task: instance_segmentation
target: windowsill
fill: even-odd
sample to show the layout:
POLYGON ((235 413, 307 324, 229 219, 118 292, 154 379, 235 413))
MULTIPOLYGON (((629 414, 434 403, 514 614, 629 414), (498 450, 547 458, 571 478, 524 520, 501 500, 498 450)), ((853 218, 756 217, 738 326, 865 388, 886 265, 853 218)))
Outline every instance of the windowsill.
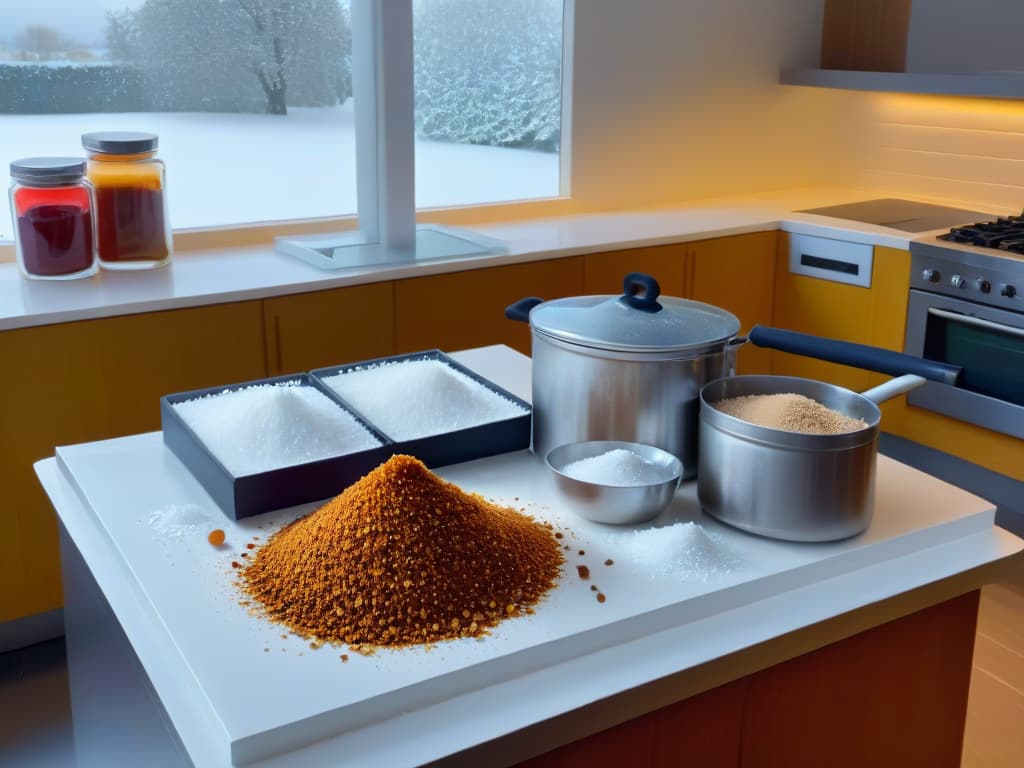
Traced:
MULTIPOLYGON (((13 263, 0 264, 0 330, 301 293, 339 287, 599 252, 683 242, 776 229, 905 249, 913 235, 888 228, 798 213, 797 209, 850 202, 880 195, 876 192, 826 188, 788 190, 687 203, 670 209, 559 216, 466 227, 507 244, 508 253, 383 267, 349 269, 339 273, 322 271, 292 257, 275 253, 270 244, 236 245, 179 251, 168 266, 146 271, 102 272, 90 279, 64 282, 24 280, 13 263)), ((457 225, 480 218, 480 212, 457 213, 430 217, 433 221, 457 225)), ((342 229, 336 221, 324 224, 326 232, 342 229)))

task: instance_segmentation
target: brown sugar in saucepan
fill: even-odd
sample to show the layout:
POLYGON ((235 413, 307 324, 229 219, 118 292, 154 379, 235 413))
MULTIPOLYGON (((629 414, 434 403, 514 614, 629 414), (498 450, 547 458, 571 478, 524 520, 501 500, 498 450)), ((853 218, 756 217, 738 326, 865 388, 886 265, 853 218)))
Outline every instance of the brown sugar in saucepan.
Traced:
POLYGON ((241 587, 262 604, 262 613, 308 638, 354 645, 394 646, 426 643, 485 634, 487 629, 537 603, 556 582, 564 559, 550 527, 510 508, 498 506, 434 475, 417 458, 396 455, 314 512, 289 524, 270 537, 241 574, 241 587))
POLYGON ((787 431, 808 434, 835 434, 853 432, 867 427, 867 423, 863 420, 846 416, 805 396, 792 393, 779 394, 747 395, 721 400, 713 405, 716 409, 747 422, 761 426, 787 431))

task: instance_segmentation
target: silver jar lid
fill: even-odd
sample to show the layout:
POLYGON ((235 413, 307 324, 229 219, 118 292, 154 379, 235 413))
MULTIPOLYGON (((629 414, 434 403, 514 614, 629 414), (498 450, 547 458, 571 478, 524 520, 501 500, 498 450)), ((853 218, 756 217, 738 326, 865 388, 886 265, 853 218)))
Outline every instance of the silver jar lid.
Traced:
POLYGON ((620 296, 587 296, 558 299, 542 303, 532 309, 529 316, 531 327, 539 333, 564 342, 611 352, 665 354, 701 354, 736 336, 740 327, 739 319, 730 312, 706 303, 660 295, 660 287, 654 278, 640 273, 631 273, 624 278, 624 294, 620 296))
POLYGON ((101 131, 81 134, 82 147, 89 151, 108 154, 135 154, 155 151, 158 147, 158 135, 153 133, 136 131, 101 131))
POLYGON ((44 186, 57 186, 76 183, 82 180, 85 173, 85 160, 81 158, 69 157, 34 157, 17 160, 10 163, 10 176, 17 181, 44 186))

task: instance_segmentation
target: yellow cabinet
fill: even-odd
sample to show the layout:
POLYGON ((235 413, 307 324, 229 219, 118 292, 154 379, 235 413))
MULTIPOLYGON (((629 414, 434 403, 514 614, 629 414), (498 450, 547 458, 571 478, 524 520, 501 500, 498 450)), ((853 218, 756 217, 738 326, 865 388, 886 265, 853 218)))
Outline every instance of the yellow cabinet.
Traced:
MULTIPOLYGON (((774 317, 774 326, 825 337, 882 347, 902 352, 909 276, 909 255, 907 251, 877 246, 874 250, 871 288, 862 287, 790 273, 785 255, 788 251, 788 236, 782 232, 776 274, 774 317)), ((864 370, 776 351, 773 356, 774 373, 823 380, 860 392, 885 378, 864 370)))
POLYGON ((623 293, 623 277, 630 272, 642 272, 652 276, 658 281, 662 294, 681 297, 686 295, 686 254, 687 248, 685 244, 672 244, 585 255, 584 272, 584 293, 588 295, 599 294, 617 295, 623 293))
POLYGON ((264 323, 269 375, 287 374, 391 355, 394 351, 394 287, 391 281, 264 299, 264 323))
POLYGON ((160 429, 159 397, 164 394, 265 376, 260 305, 258 301, 110 318, 0 332, 0 356, 10 374, 0 381, 0 486, 5 490, 0 512, 4 533, 0 546, 0 623, 57 608, 62 604, 55 516, 31 467, 35 461, 53 455, 56 446, 160 429))
MULTIPOLYGON (((687 294, 690 298, 726 309, 737 316, 741 325, 741 334, 747 332, 754 324, 771 325, 773 316, 773 302, 777 233, 771 231, 753 233, 694 242, 688 247, 687 294)), ((772 351, 747 345, 740 349, 737 358, 737 372, 741 374, 771 373, 772 351)))
POLYGON ((503 314, 507 306, 527 296, 539 296, 545 300, 582 294, 584 279, 584 257, 564 258, 400 280, 395 282, 396 352, 401 353, 436 347, 445 351, 503 343, 526 354, 530 354, 530 333, 526 324, 509 320, 503 314))

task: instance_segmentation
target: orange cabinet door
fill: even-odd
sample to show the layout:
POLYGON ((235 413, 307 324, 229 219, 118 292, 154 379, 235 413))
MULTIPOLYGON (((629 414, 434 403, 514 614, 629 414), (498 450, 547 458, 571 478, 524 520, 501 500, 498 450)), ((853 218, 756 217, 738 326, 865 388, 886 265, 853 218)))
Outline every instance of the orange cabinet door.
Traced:
MULTIPOLYGON (((772 324, 777 232, 771 231, 754 233, 694 242, 689 245, 688 295, 692 298, 730 311, 740 319, 741 335, 757 324, 768 325, 772 324)), ((747 345, 739 350, 737 358, 737 372, 742 374, 771 373, 772 351, 747 345)))
POLYGON ((163 394, 257 378, 265 376, 261 302, 254 301, 84 321, 0 332, 0 356, 11 371, 19 372, 0 381, 0 399, 4 402, 0 435, 0 480, 5 498, 0 514, 5 533, 0 544, 0 623, 57 609, 62 605, 56 517, 34 473, 32 463, 53 455, 55 447, 160 429, 159 399, 163 394))
POLYGON ((401 353, 437 348, 446 351, 496 344, 505 344, 525 354, 530 354, 530 334, 527 324, 506 319, 504 312, 507 306, 527 296, 537 296, 547 300, 560 297, 580 295, 583 289, 584 257, 565 258, 465 271, 400 280, 395 283, 396 335, 396 352, 401 353))
POLYGON ((394 306, 393 283, 387 281, 377 283, 271 298, 263 301, 268 371, 273 375, 288 374, 391 355, 394 351, 394 306))

